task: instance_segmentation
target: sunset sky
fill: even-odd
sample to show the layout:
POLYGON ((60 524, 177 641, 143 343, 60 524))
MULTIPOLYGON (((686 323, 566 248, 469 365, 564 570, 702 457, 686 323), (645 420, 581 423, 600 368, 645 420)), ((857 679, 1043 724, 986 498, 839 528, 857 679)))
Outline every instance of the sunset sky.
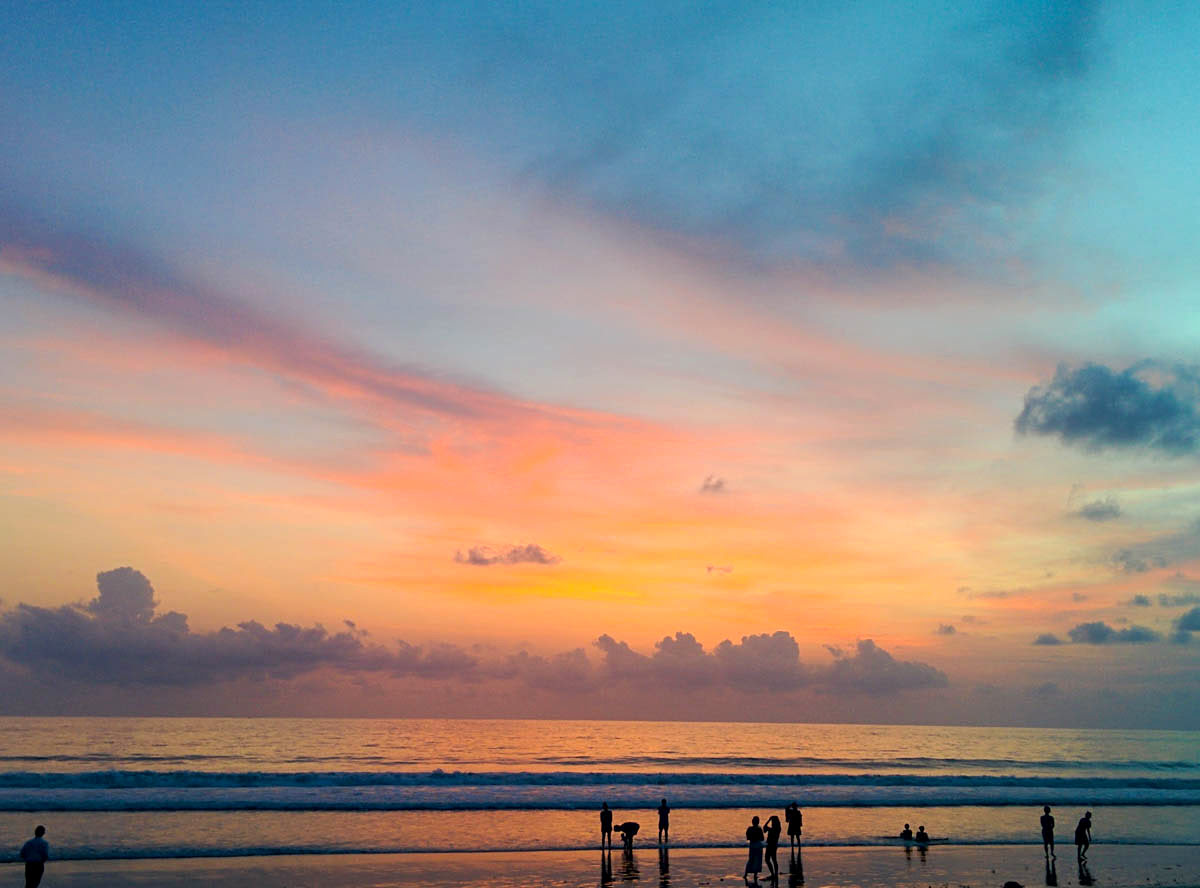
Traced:
POLYGON ((0 517, 0 674, 4 713, 120 714, 494 715, 1174 727, 1200 727, 1200 5, 1181 3, 492 3, 11 3, 0 8, 0 517))

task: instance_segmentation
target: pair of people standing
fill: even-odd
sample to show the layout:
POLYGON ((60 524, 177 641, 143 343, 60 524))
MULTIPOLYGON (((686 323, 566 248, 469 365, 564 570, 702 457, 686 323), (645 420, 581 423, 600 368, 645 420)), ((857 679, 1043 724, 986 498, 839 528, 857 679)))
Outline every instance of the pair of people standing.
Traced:
MULTIPOLYGON (((1077 857, 1080 862, 1086 859, 1087 852, 1091 842, 1091 822, 1092 812, 1087 810, 1078 823, 1075 830, 1074 841, 1077 848, 1077 857)), ((1055 819, 1051 814, 1051 806, 1044 806, 1040 822, 1045 856, 1050 857, 1056 856, 1054 852, 1055 845, 1054 834, 1055 819)))
MULTIPOLYGON (((749 855, 744 874, 744 881, 752 874, 756 885, 765 861, 771 881, 777 882, 780 875, 777 853, 783 826, 778 816, 772 814, 767 820, 765 826, 760 826, 760 818, 755 815, 746 831, 746 837, 749 844, 749 855)), ((802 823, 802 817, 798 804, 794 802, 784 810, 788 826, 788 833, 794 851, 799 845, 802 823)), ((793 866, 796 858, 793 854, 793 866)))

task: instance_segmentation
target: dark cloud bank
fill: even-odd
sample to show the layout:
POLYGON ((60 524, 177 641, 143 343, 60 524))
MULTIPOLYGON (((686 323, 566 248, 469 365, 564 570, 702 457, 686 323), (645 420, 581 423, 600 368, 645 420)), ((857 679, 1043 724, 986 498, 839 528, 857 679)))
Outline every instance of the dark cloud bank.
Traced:
POLYGON ((158 614, 153 588, 145 576, 130 567, 124 567, 98 574, 99 595, 88 603, 50 608, 21 604, 0 614, 0 659, 45 678, 99 686, 140 687, 196 687, 233 680, 289 680, 324 669, 342 673, 467 682, 510 681, 531 689, 576 694, 618 683, 681 692, 721 689, 743 692, 809 690, 877 694, 948 685, 947 675, 925 663, 900 661, 870 640, 860 640, 852 654, 835 649, 833 662, 814 666, 800 661, 798 642, 787 632, 746 636, 737 642, 727 640, 708 651, 690 634, 681 632, 658 641, 652 654, 643 654, 606 634, 595 641, 599 657, 591 657, 581 648, 546 657, 525 651, 488 661, 454 645, 416 646, 401 642, 389 646, 373 642, 351 622, 335 633, 317 625, 307 628, 281 623, 269 628, 253 620, 212 632, 191 632, 185 615, 172 611, 158 614))

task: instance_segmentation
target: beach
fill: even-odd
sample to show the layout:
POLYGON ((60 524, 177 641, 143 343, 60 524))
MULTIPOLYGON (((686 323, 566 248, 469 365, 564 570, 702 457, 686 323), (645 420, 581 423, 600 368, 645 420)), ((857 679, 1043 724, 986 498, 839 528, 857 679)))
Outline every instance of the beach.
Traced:
MULTIPOLYGON (((668 850, 663 861, 656 847, 637 847, 631 859, 625 859, 619 849, 611 855, 611 872, 604 868, 600 851, 582 851, 305 855, 208 859, 106 860, 50 862, 45 884, 54 888, 97 888, 116 884, 144 888, 173 888, 186 885, 231 886, 255 885, 259 888, 385 888, 422 885, 432 888, 550 886, 565 888, 611 884, 655 884, 661 888, 740 884, 745 855, 741 848, 668 850)), ((1010 879, 1028 887, 1048 884, 1040 846, 932 847, 926 855, 897 848, 814 847, 801 853, 806 888, 927 888, 931 886, 1001 886, 1010 879)), ((1200 886, 1200 846, 1098 845, 1089 854, 1089 869, 1096 884, 1111 888, 1143 888, 1200 886)), ((1073 848, 1063 847, 1057 870, 1058 888, 1080 885, 1073 848)), ((802 884, 789 876, 786 849, 781 849, 782 885, 802 884)), ((19 866, 10 863, 4 872, 6 881, 17 885, 19 866)))

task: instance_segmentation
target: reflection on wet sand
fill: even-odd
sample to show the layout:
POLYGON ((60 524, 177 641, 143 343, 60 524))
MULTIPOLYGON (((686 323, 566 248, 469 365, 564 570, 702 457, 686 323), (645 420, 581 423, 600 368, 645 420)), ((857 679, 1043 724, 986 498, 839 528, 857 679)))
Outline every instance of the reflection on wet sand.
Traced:
POLYGON ((789 888, 798 888, 803 885, 805 880, 804 876, 802 856, 798 848, 794 848, 791 855, 788 884, 789 888))

